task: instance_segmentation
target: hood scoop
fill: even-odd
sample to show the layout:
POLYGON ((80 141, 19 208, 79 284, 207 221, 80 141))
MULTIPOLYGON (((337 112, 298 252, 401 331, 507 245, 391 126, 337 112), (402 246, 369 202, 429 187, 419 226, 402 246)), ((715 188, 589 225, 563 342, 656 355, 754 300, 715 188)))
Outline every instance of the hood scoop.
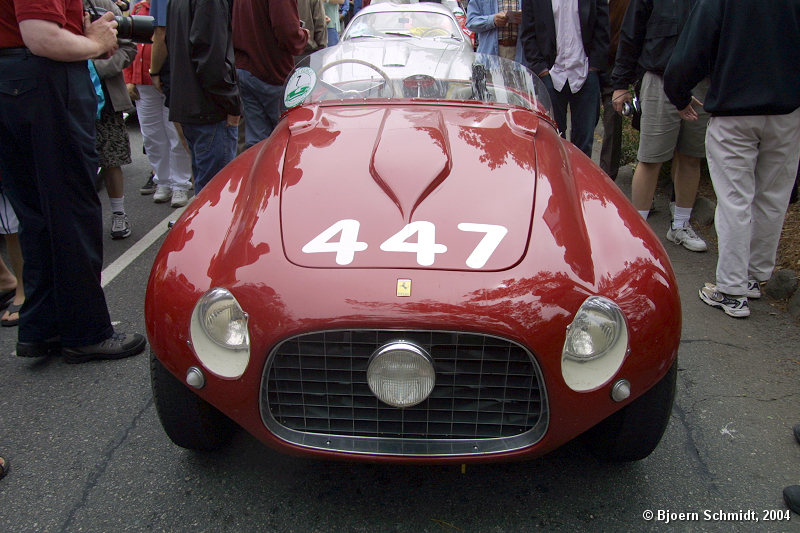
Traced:
POLYGON ((372 178, 395 204, 406 221, 410 221, 414 211, 449 175, 452 167, 446 125, 441 113, 437 111, 412 111, 395 108, 386 110, 378 133, 371 157, 369 170, 372 178))

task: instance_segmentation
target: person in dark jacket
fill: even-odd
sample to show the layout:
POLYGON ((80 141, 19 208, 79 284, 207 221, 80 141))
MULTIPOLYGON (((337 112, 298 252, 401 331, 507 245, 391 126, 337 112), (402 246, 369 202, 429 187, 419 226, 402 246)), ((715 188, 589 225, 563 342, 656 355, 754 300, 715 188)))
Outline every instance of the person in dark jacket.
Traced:
POLYGON ((664 90, 684 120, 697 120, 697 114, 690 87, 710 74, 710 83, 703 107, 711 114, 706 137, 706 151, 711 178, 717 198, 715 218, 719 252, 716 271, 716 283, 707 283, 699 291, 700 300, 734 317, 749 317, 748 298, 760 298, 760 283, 768 280, 773 272, 778 244, 800 153, 800 32, 800 0, 704 0, 697 4, 688 19, 664 73, 664 90))
MULTIPOLYGON (((612 102, 613 88, 610 83, 610 71, 606 70, 601 76, 601 89, 603 112, 603 136, 601 148, 599 165, 614 181, 617 177, 621 155, 622 118, 619 113, 615 112, 612 102)), ((609 0, 609 9, 610 40, 609 53, 609 64, 612 69, 615 62, 621 25, 630 0, 609 0)))
POLYGON ((327 46, 327 26, 324 9, 320 0, 297 0, 298 15, 300 19, 304 23, 304 27, 309 30, 309 39, 303 52, 295 57, 296 64, 312 53, 327 46))
POLYGON ((571 113, 571 141, 591 158, 594 130, 599 119, 600 101, 599 72, 607 68, 609 37, 608 0, 579 0, 572 2, 545 0, 522 0, 522 20, 519 32, 527 65, 542 79, 550 94, 558 126, 564 137, 567 127, 566 120, 568 107, 571 113))
POLYGON ((303 52, 310 36, 309 30, 300 26, 297 0, 272 0, 265 2, 258 0, 236 0, 233 7, 232 31, 235 56, 245 119, 245 148, 252 146, 270 135, 278 122, 284 82, 294 67, 294 56, 303 52))
POLYGON ((241 111, 241 103, 236 75, 231 28, 231 9, 228 0, 170 0, 167 9, 166 42, 172 83, 169 96, 169 120, 180 123, 191 152, 195 180, 194 189, 196 194, 226 165, 235 157, 241 111))
MULTIPOLYGON (((688 122, 681 119, 677 111, 667 100, 663 90, 662 76, 684 24, 695 0, 631 0, 622 23, 616 60, 611 79, 613 90, 612 101, 616 111, 621 112, 625 103, 633 100, 628 88, 641 78, 641 107, 640 140, 637 156, 638 162, 634 173, 631 192, 632 203, 644 218, 648 217, 653 200, 661 167, 664 162, 672 160, 672 172, 676 201, 672 224, 667 234, 667 239, 692 251, 702 252, 707 250, 707 244, 697 234, 689 223, 699 184, 702 159, 705 155, 704 138, 708 114, 701 109, 698 121, 688 122)), ((699 101, 703 101, 707 84, 705 79, 693 91, 699 101)))

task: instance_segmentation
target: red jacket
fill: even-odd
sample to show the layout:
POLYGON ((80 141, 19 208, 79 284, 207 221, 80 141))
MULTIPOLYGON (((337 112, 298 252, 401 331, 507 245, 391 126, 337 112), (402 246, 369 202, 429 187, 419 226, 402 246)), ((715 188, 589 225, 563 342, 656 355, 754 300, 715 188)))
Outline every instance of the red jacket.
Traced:
MULTIPOLYGON (((137 54, 133 62, 123 70, 124 79, 126 84, 130 83, 141 85, 153 85, 149 75, 152 44, 145 44, 137 43, 137 54)), ((150 9, 150 4, 149 0, 143 0, 135 4, 130 14, 133 15, 149 15, 150 9)))

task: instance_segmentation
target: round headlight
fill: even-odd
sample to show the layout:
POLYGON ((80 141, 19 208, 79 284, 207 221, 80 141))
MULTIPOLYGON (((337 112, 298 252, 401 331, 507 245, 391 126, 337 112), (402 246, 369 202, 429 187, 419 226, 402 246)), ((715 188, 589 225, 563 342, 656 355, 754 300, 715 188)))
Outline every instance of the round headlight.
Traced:
POLYGON ((213 341, 224 348, 233 349, 245 349, 249 347, 248 323, 247 316, 231 293, 225 289, 215 288, 205 294, 198 302, 198 317, 200 325, 207 336, 213 341))
POLYGON ((562 353, 562 375, 567 385, 575 391, 585 391, 594 389, 608 382, 617 372, 621 366, 627 352, 628 339, 627 324, 620 308, 612 301, 603 297, 591 296, 582 304, 568 328, 562 353))
POLYGON ((621 311, 614 303, 607 299, 600 297, 591 297, 584 302, 569 327, 563 351, 565 356, 578 361, 588 361, 604 356, 617 342, 625 326, 621 311))
POLYGON ((380 348, 371 356, 367 370, 367 380, 370 389, 377 398, 389 405, 402 408, 416 405, 428 398, 435 384, 435 373, 431 356, 420 347, 404 342, 394 342, 380 348))
POLYGON ((195 306, 190 325, 191 345, 197 357, 206 369, 221 377, 236 378, 243 374, 249 362, 250 348, 249 344, 248 317, 236 299, 228 290, 221 288, 213 288, 201 297, 195 306))

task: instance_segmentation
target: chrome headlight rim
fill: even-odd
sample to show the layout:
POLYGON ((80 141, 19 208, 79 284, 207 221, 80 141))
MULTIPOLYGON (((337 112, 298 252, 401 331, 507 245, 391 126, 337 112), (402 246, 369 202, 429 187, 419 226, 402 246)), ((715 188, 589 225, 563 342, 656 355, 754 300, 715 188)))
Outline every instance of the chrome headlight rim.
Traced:
MULTIPOLYGON (((368 387, 378 400, 392 407, 401 409, 416 406, 428 399, 435 386, 436 380, 436 375, 433 358, 425 349, 413 343, 402 340, 397 340, 385 344, 376 350, 369 358, 366 371, 368 387), (401 402, 394 400, 386 395, 383 389, 379 387, 374 378, 377 371, 375 365, 380 363, 380 359, 388 357, 395 353, 404 353, 408 353, 419 362, 424 364, 418 368, 419 373, 416 377, 416 383, 424 385, 423 392, 414 401, 406 402, 401 402), (426 379, 430 379, 426 384, 422 381, 426 379)), ((379 379, 387 379, 383 376, 379 379)))

